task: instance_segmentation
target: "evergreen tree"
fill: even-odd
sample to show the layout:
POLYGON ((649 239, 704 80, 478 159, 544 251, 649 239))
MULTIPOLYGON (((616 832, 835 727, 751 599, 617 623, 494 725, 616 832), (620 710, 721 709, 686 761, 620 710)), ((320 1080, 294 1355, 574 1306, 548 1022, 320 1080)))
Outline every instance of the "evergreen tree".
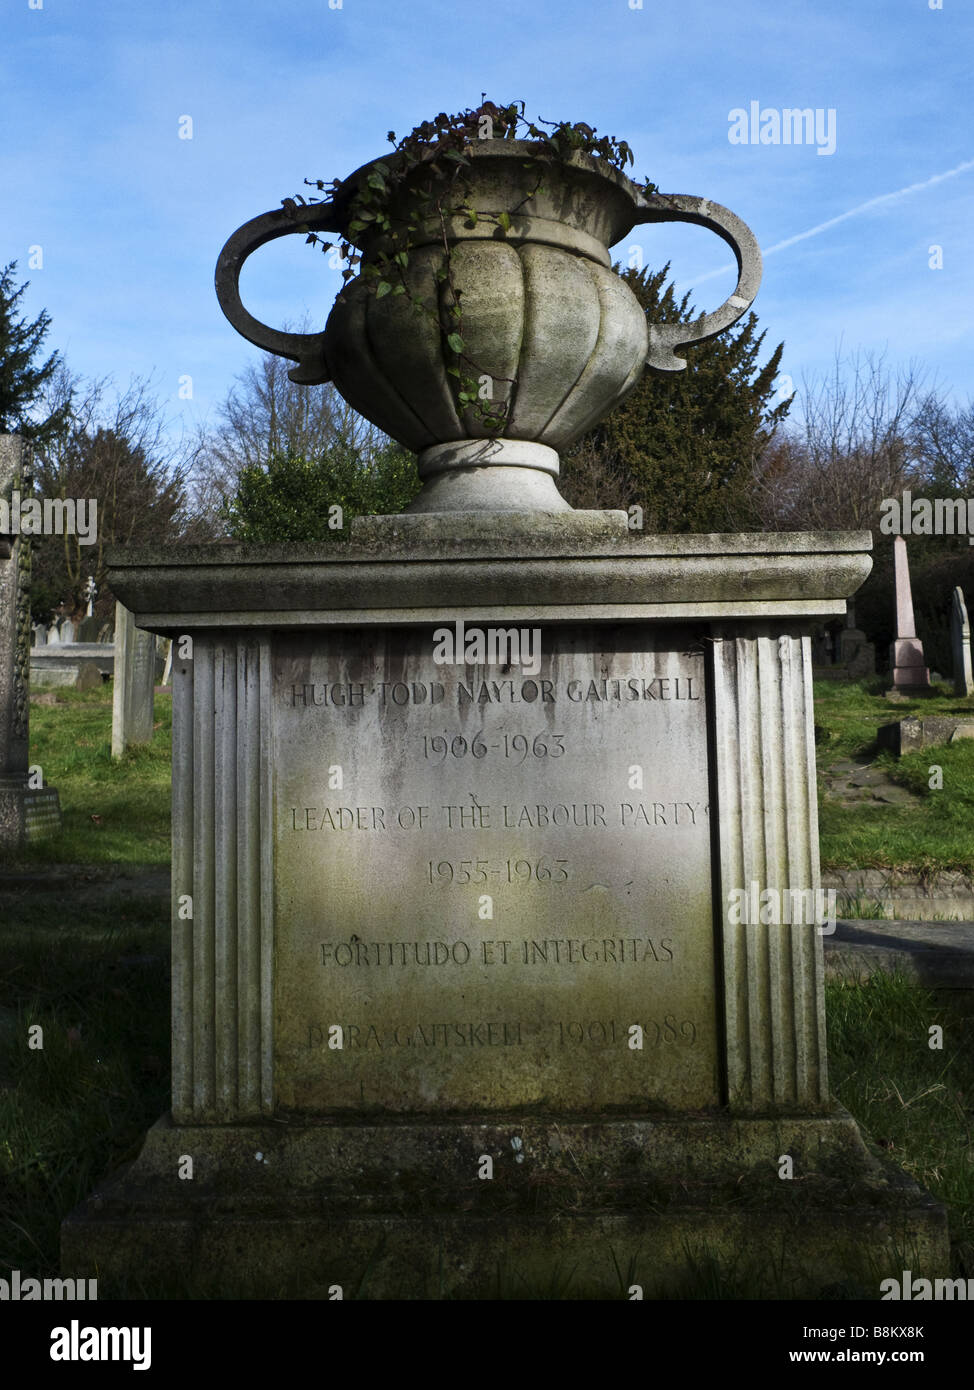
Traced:
POLYGON ((50 316, 43 310, 32 323, 17 315, 18 302, 30 283, 26 282, 18 289, 14 289, 15 260, 0 271, 0 432, 21 434, 41 445, 65 428, 70 414, 70 401, 62 402, 46 419, 34 420, 30 412, 42 389, 61 364, 60 354, 53 353, 43 365, 35 366, 34 361, 50 327, 50 316))
POLYGON ((420 489, 415 456, 391 440, 373 451, 366 462, 353 446, 333 446, 312 460, 290 451, 275 451, 267 463, 242 468, 235 493, 224 510, 229 533, 236 539, 256 543, 317 542, 348 539, 348 525, 355 516, 367 514, 399 514, 420 489))
MULTIPOLYGON (((706 532, 761 528, 753 493, 754 469, 780 421, 786 416, 791 401, 772 404, 783 347, 780 343, 763 367, 757 362, 765 334, 756 332, 757 318, 752 312, 740 324, 709 341, 685 350, 687 369, 664 376, 645 369, 640 383, 621 405, 565 452, 560 489, 574 507, 643 507, 643 528, 649 532, 706 532)), ((664 286, 670 265, 658 272, 616 269, 638 299, 651 323, 691 322, 699 316, 689 305, 689 293, 677 303, 672 284, 664 286)))

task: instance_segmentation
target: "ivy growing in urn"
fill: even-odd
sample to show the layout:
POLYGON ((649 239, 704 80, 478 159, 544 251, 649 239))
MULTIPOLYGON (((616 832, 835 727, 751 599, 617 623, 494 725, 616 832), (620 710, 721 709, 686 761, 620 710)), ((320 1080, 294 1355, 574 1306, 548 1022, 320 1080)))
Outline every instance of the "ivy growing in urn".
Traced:
MULTIPOLYGON (((391 130, 386 138, 395 148, 388 160, 374 161, 345 204, 344 231, 337 246, 346 265, 341 276, 346 283, 358 274, 368 293, 378 298, 407 295, 415 311, 437 320, 443 342, 447 373, 456 379, 455 393, 460 414, 470 409, 489 435, 503 433, 508 408, 485 397, 481 383, 485 373, 470 356, 464 339, 462 293, 454 281, 449 219, 460 216, 471 229, 479 220, 493 222, 505 236, 511 231, 511 215, 544 189, 546 159, 568 160, 578 152, 603 161, 621 173, 634 162, 630 146, 583 123, 526 120, 523 101, 501 105, 485 99, 478 108, 423 121, 399 141, 391 130), (474 142, 487 139, 528 140, 538 145, 538 157, 525 159, 525 167, 536 170, 536 183, 514 209, 478 212, 464 196, 463 170, 470 168, 474 142), (430 223, 438 227, 444 255, 436 277, 445 290, 442 313, 436 315, 422 299, 411 292, 405 274, 420 236, 427 243, 430 223)), ((307 214, 319 204, 339 198, 347 181, 308 179, 304 183, 327 195, 325 199, 306 199, 301 195, 281 200, 285 210, 307 234, 307 241, 327 252, 335 246, 307 226, 307 214)), ((655 184, 645 181, 635 186, 646 195, 657 191, 655 184)))

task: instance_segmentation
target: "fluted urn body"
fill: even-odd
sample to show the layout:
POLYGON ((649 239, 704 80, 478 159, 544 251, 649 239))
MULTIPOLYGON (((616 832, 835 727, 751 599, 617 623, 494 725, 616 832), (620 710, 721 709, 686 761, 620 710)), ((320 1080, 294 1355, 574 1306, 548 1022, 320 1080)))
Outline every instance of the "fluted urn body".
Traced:
POLYGON ((415 181, 423 181, 422 218, 412 217, 406 257, 380 296, 365 271, 401 245, 357 227, 350 203, 381 161, 375 161, 344 180, 332 202, 311 209, 306 225, 339 233, 361 249, 360 274, 341 291, 322 334, 283 334, 255 322, 241 306, 237 286, 242 261, 265 241, 298 229, 285 211, 266 214, 241 228, 223 249, 217 271, 217 293, 230 321, 250 340, 298 361, 291 378, 309 384, 330 379, 349 404, 394 439, 417 453, 425 487, 409 510, 568 509, 555 486, 559 453, 618 404, 638 382, 645 366, 667 372, 686 366, 674 349, 712 336, 736 320, 751 303, 760 277, 760 254, 748 229, 726 209, 700 198, 646 194, 611 165, 578 152, 562 159, 537 142, 500 139, 473 142, 465 152, 469 163, 434 174, 419 164, 401 184, 387 212, 393 229, 404 227, 416 205, 415 181), (626 283, 611 268, 609 249, 641 222, 688 220, 714 229, 733 247, 741 271, 737 289, 721 309, 692 324, 653 326, 626 283))

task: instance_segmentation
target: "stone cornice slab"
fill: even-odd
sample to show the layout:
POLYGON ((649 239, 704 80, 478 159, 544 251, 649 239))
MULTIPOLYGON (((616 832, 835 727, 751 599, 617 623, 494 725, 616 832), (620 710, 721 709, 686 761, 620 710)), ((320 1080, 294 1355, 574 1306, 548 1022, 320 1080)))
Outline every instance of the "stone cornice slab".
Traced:
POLYGON ((557 622, 792 616, 807 619, 845 613, 845 600, 859 588, 871 569, 870 532, 801 532, 701 535, 637 535, 627 530, 624 512, 565 513, 539 525, 538 514, 448 518, 426 515, 359 519, 350 542, 311 546, 263 546, 226 543, 187 547, 118 547, 109 554, 109 585, 142 627, 163 632, 229 625, 250 628, 441 623, 445 610, 463 620, 557 622))

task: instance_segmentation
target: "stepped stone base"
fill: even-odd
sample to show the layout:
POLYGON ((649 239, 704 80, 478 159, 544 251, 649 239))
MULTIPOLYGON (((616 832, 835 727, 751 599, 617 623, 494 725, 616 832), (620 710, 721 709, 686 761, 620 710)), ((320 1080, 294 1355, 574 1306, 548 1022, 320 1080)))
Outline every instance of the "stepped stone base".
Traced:
POLYGON ((140 1297, 163 1291, 191 1296, 327 1298, 337 1285, 345 1298, 628 1297, 634 1283, 649 1297, 679 1292, 690 1268, 716 1259, 756 1291, 812 1298, 853 1280, 866 1296, 879 1296, 879 1281, 906 1268, 946 1275, 949 1261, 945 1212, 898 1167, 869 1153, 852 1118, 841 1109, 807 1118, 627 1117, 591 1121, 491 1117, 453 1121, 175 1126, 167 1116, 152 1128, 137 1163, 75 1210, 62 1226, 62 1274, 98 1278, 101 1296, 140 1297), (793 1158, 793 1178, 779 1178, 780 1158, 793 1158), (482 1179, 486 1157, 492 1159, 493 1177, 482 1179))

